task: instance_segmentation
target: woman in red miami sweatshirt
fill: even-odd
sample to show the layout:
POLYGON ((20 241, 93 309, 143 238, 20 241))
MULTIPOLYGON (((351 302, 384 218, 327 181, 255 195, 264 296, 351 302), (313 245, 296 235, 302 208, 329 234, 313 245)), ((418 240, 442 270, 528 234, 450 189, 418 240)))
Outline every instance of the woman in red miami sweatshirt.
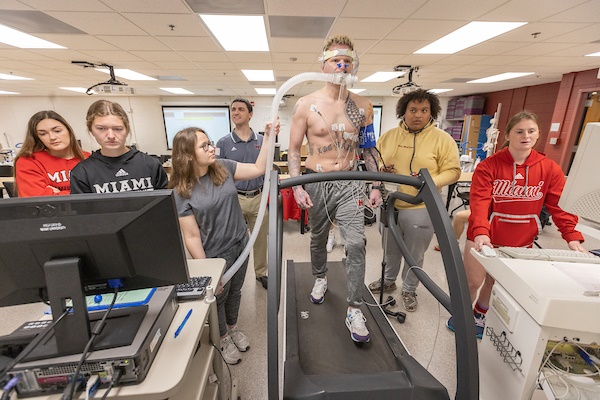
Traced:
POLYGON ((470 253, 471 247, 480 250, 484 244, 490 247, 508 246, 519 247, 531 247, 535 238, 541 231, 540 213, 544 204, 552 216, 554 222, 570 249, 585 252, 581 244, 584 240, 582 234, 575 229, 579 217, 561 210, 558 204, 565 182, 564 173, 557 163, 533 149, 539 137, 539 118, 533 113, 522 111, 512 117, 506 127, 507 146, 479 164, 474 173, 470 193, 470 205, 471 211, 464 254, 464 264, 472 302, 475 303, 474 312, 478 338, 482 334, 494 279, 486 273, 483 267, 470 253), (478 298, 476 293, 481 286, 478 298))
POLYGON ((70 172, 79 162, 89 157, 90 153, 82 150, 77 141, 73 128, 61 115, 51 109, 35 113, 29 120, 25 137, 21 149, 14 160, 16 188, 19 197, 70 195, 70 172))

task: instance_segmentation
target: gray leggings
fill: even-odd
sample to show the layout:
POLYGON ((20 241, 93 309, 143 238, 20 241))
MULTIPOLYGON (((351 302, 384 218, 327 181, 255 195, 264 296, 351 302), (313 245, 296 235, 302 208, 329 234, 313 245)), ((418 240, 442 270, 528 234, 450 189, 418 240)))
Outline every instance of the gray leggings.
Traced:
POLYGON ((364 209, 362 195, 364 191, 364 183, 353 181, 334 181, 332 182, 318 182, 305 185, 305 189, 310 195, 313 205, 310 211, 311 243, 310 248, 311 252, 312 274, 318 277, 324 277, 327 271, 327 255, 326 246, 331 220, 335 220, 339 226, 341 234, 345 241, 346 263, 346 270, 348 278, 348 302, 350 306, 357 307, 362 304, 362 293, 361 288, 364 284, 365 271, 366 239, 364 233, 364 209))
MULTIPOLYGON (((227 283, 224 287, 222 292, 217 295, 217 306, 220 336, 224 336, 227 332, 227 325, 231 326, 236 325, 241 301, 241 292, 245 277, 248 264, 248 257, 239 269, 227 283)), ((227 271, 234 263, 242 252, 248 241, 247 234, 243 239, 239 241, 227 250, 215 256, 215 258, 221 258, 225 259, 226 263, 225 271, 227 271)), ((212 282, 213 286, 216 288, 217 282, 212 282)))
MULTIPOLYGON (((398 210, 398 224, 403 238, 410 253, 415 260, 418 267, 423 267, 424 254, 429 246, 433 236, 434 231, 428 211, 424 208, 418 209, 402 209, 398 210)), ((403 258, 399 248, 393 237, 392 233, 388 231, 386 235, 386 242, 382 238, 383 246, 385 246, 385 257, 386 267, 384 276, 386 284, 390 284, 396 281, 398 276, 403 258)), ((404 259, 404 266, 402 272, 402 291, 407 292, 415 292, 420 281, 412 271, 409 272, 410 268, 404 259)))

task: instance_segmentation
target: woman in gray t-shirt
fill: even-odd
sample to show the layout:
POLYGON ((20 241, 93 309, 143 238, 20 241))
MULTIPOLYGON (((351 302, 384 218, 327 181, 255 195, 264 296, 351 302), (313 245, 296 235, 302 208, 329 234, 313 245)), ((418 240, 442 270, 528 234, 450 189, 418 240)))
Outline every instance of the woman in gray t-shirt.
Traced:
MULTIPOLYGON (((187 250, 194 259, 211 258, 225 258, 227 271, 238 258, 248 241, 247 229, 238 200, 234 180, 246 180, 255 178, 265 173, 268 146, 262 146, 259 156, 254 164, 241 163, 224 159, 216 159, 214 143, 210 139, 205 131, 194 126, 178 132, 173 139, 172 164, 173 168, 169 186, 174 189, 180 224, 187 250)), ((237 321, 241 297, 241 290, 245 277, 248 259, 244 263, 231 279, 217 292, 217 305, 223 357, 228 364, 237 364, 241 359, 240 351, 245 351, 250 347, 247 338, 237 327, 237 321)), ((268 138, 271 130, 270 122, 264 129, 268 138)), ((279 121, 275 126, 275 132, 279 133, 279 121)))

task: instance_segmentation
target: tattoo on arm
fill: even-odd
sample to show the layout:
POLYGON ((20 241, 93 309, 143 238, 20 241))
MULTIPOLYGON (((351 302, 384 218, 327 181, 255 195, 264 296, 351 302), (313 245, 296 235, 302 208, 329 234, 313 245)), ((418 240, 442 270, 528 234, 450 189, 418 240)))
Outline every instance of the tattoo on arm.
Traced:
POLYGON ((365 163, 365 165, 368 171, 377 172, 378 170, 378 165, 377 158, 378 156, 376 151, 375 148, 369 148, 363 150, 363 156, 365 163))
POLYGON ((295 152, 291 153, 288 153, 288 170, 290 174, 292 177, 301 175, 300 174, 301 158, 299 152, 295 152))

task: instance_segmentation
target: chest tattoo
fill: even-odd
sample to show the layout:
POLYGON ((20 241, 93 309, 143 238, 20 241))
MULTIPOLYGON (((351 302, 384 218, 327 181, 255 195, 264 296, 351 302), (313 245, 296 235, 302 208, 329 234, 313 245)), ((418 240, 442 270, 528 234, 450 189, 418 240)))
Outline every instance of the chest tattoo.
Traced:
POLYGON ((354 101, 349 97, 347 103, 346 101, 346 106, 345 110, 347 118, 351 121, 357 133, 364 124, 366 117, 360 110, 354 101))

